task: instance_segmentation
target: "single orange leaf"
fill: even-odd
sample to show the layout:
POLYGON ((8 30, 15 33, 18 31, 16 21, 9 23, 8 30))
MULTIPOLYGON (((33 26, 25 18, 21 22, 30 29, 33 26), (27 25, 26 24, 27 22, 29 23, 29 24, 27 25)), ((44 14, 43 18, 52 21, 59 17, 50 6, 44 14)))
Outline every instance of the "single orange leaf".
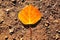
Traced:
POLYGON ((18 14, 18 17, 21 22, 26 25, 29 24, 34 24, 41 19, 42 15, 40 11, 32 5, 30 5, 32 4, 28 5, 21 10, 18 14))

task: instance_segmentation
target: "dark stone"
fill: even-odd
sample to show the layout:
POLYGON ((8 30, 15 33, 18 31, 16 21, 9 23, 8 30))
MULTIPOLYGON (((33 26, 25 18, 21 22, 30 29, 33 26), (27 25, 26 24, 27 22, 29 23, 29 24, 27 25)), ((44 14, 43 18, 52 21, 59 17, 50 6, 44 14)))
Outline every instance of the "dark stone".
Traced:
POLYGON ((50 4, 49 6, 48 4, 47 8, 51 8, 50 4))
POLYGON ((15 40, 17 39, 12 39, 15 40))
POLYGON ((60 8, 60 5, 58 5, 59 6, 60 8))
POLYGON ((22 2, 25 2, 25 0, 22 0, 22 2))
POLYGON ((8 40, 8 36, 7 38, 4 39, 7 40, 8 40))
POLYGON ((60 31, 55 31, 59 34, 60 34, 60 31))
POLYGON ((21 39, 23 36, 24 35, 21 35, 21 39))
POLYGON ((1 24, 5 21, 1 21, 0 24, 1 24))
POLYGON ((9 29, 13 28, 11 27, 13 26, 9 26, 9 29))
POLYGON ((18 19, 15 19, 16 22, 18 19))
POLYGON ((5 0, 1 0, 3 1, 5 0))
POLYGON ((40 10, 40 9, 41 8, 37 9, 40 10))
POLYGON ((14 32, 10 32, 10 35, 14 34, 14 32))
POLYGON ((15 0, 13 1, 11 2, 15 4, 16 4, 16 0, 15 0))

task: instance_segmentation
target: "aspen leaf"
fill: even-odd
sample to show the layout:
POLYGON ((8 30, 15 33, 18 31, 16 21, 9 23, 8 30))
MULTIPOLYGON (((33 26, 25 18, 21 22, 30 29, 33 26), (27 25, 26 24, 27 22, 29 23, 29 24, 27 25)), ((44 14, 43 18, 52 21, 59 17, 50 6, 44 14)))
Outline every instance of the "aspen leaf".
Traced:
POLYGON ((21 22, 26 25, 29 24, 34 24, 40 20, 42 16, 41 12, 35 7, 34 6, 30 4, 31 5, 28 5, 21 10, 18 14, 18 17, 21 22))

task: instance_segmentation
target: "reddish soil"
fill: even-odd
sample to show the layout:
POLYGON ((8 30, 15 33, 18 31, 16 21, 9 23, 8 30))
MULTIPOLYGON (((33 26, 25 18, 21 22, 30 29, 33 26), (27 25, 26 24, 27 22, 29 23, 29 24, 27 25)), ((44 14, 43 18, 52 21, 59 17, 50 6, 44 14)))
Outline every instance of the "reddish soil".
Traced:
POLYGON ((21 9, 22 11, 22 7, 23 9, 26 5, 31 4, 38 8, 41 12, 42 12, 43 16, 39 22, 36 26, 32 27, 32 40, 60 40, 60 0, 15 0, 17 1, 13 0, 0 0, 0 40, 30 40, 30 31, 28 27, 24 27, 23 25, 19 20, 17 16, 17 14, 18 14, 21 9))

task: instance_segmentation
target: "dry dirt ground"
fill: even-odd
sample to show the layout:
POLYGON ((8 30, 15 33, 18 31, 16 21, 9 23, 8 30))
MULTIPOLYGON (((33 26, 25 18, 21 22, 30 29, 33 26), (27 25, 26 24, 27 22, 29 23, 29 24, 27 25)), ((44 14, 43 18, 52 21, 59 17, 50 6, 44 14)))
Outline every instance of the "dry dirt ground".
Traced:
POLYGON ((0 0, 0 40, 30 40, 30 31, 28 27, 24 27, 19 20, 17 16, 18 13, 21 9, 22 11, 22 7, 23 9, 26 5, 31 4, 38 8, 38 10, 40 10, 42 12, 43 16, 39 22, 35 27, 32 27, 32 40, 60 40, 60 0, 0 0))

